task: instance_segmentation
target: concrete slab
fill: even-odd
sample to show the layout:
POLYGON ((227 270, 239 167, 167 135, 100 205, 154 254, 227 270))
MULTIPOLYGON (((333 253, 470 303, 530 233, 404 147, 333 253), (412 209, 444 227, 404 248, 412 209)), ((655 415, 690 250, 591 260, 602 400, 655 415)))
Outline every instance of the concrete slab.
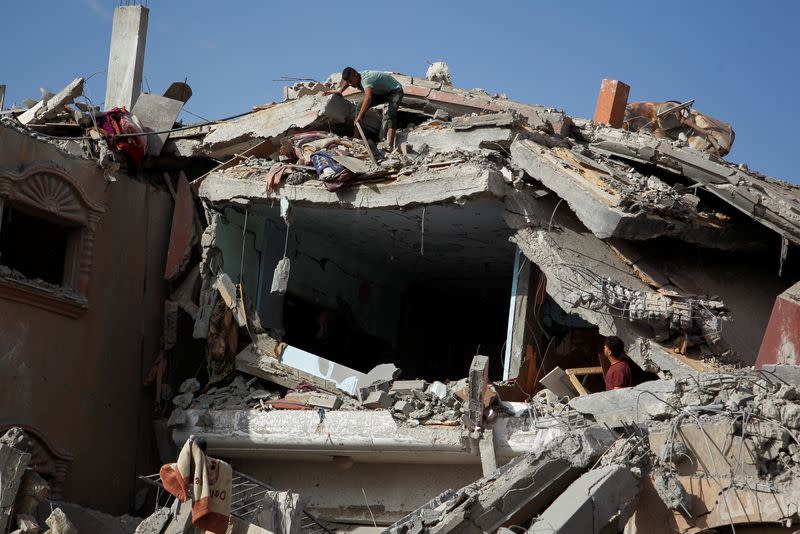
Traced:
POLYGON ((84 78, 77 78, 65 87, 57 94, 45 100, 44 99, 17 117, 22 124, 37 124, 45 122, 48 118, 52 118, 67 105, 73 102, 75 98, 81 95, 83 91, 84 82, 84 78))
POLYGON ((622 530, 630 516, 634 512, 639 488, 639 481, 628 467, 611 465, 587 472, 569 486, 539 517, 528 530, 528 534, 561 533, 583 533, 618 532, 622 530))
POLYGON ((651 411, 656 410, 663 410, 666 403, 670 401, 670 397, 676 390, 676 384, 674 380, 658 380, 643 383, 635 387, 607 391, 573 398, 569 402, 570 407, 585 415, 592 416, 599 423, 604 423, 616 428, 624 423, 643 423, 651 419, 651 411))
MULTIPOLYGON (((616 435, 607 429, 596 427, 591 427, 576 432, 559 436, 542 449, 516 458, 493 473, 460 490, 449 500, 452 504, 427 521, 430 525, 428 532, 437 534, 494 532, 504 524, 519 524, 540 512, 573 481, 578 478, 581 470, 595 461, 616 439, 616 435)), ((413 525, 413 518, 405 518, 388 530, 393 533, 409 532, 409 527, 413 525)))
MULTIPOLYGON (((153 94, 145 93, 137 98, 131 113, 138 118, 146 131, 158 132, 171 129, 182 109, 184 103, 180 101, 153 94)), ((160 154, 169 133, 147 135, 147 154, 156 156, 160 154)))
POLYGON ((233 197, 261 204, 270 204, 283 197, 289 198, 297 206, 325 204, 343 208, 391 208, 424 204, 432 204, 476 197, 494 196, 500 198, 505 194, 505 182, 500 171, 481 165, 467 162, 436 170, 420 170, 409 176, 401 176, 388 183, 355 185, 336 193, 327 191, 320 181, 314 180, 297 186, 283 185, 272 193, 265 192, 264 181, 266 174, 257 174, 243 178, 232 171, 211 173, 202 183, 198 193, 203 200, 213 205, 226 205, 233 197))
MULTIPOLYGON (((294 100, 272 105, 265 109, 231 120, 214 125, 203 141, 203 149, 208 151, 219 150, 253 139, 267 139, 287 135, 291 133, 316 129, 328 130, 332 126, 350 126, 355 117, 356 107, 339 95, 325 95, 319 94, 307 96, 294 100)), ((364 121, 365 129, 376 132, 381 124, 377 114, 373 112, 366 115, 364 121)))
POLYGON ((511 128, 497 126, 480 128, 457 130, 447 127, 424 129, 426 128, 418 128, 409 132, 400 132, 397 137, 397 144, 406 142, 410 144, 416 149, 425 145, 438 152, 447 152, 457 150, 477 151, 482 148, 497 150, 508 150, 516 134, 511 128))

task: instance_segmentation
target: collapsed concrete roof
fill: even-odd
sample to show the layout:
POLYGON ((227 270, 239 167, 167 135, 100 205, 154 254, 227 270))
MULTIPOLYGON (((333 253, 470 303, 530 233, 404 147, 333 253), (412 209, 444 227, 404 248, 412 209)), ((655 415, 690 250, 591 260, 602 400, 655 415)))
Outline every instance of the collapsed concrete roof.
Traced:
MULTIPOLYGON (((678 335, 699 338, 710 354, 730 356, 754 350, 744 343, 728 343, 723 329, 727 319, 744 319, 742 308, 733 309, 710 288, 699 293, 645 261, 639 251, 649 240, 666 238, 712 250, 739 252, 764 252, 769 231, 795 245, 800 244, 800 188, 782 183, 674 141, 613 128, 570 117, 559 111, 515 102, 478 91, 469 91, 397 74, 406 91, 401 109, 407 126, 398 132, 399 153, 383 152, 380 174, 365 175, 369 182, 331 193, 302 169, 274 192, 264 185, 281 146, 292 134, 320 128, 347 136, 356 107, 339 95, 323 95, 323 84, 308 84, 285 91, 289 100, 263 108, 247 116, 183 133, 174 141, 177 155, 201 156, 229 151, 238 155, 192 184, 209 209, 269 206, 282 197, 297 206, 340 209, 402 209, 491 198, 504 202, 506 223, 523 253, 548 275, 548 292, 560 305, 598 326, 603 335, 618 334, 634 347, 633 357, 666 371, 684 372, 690 368, 659 344, 678 335), (615 303, 598 293, 605 284, 627 296, 615 303), (182 155, 177 146, 190 141, 193 148, 182 155), (584 289, 569 292, 565 280, 584 289), (629 311, 616 314, 615 306, 629 311)), ((369 117, 369 131, 376 132, 377 116, 369 117)))

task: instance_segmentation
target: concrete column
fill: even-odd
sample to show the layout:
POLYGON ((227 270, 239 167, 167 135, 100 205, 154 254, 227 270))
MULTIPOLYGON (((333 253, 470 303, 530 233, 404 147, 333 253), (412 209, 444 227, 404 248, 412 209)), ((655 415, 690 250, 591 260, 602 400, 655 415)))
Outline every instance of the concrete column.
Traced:
POLYGON ((621 81, 604 79, 601 84, 600 92, 598 98, 594 119, 595 122, 606 124, 616 128, 621 128, 623 124, 624 118, 630 87, 621 81))
POLYGON ((115 9, 114 15, 107 76, 107 83, 104 109, 110 109, 114 107, 125 107, 130 110, 140 94, 144 60, 149 10, 141 5, 134 6, 120 6, 115 9))
POLYGON ((489 384, 488 370, 489 360, 488 356, 476 355, 473 359, 469 371, 468 384, 469 390, 468 415, 473 424, 477 427, 483 427, 484 396, 489 384))

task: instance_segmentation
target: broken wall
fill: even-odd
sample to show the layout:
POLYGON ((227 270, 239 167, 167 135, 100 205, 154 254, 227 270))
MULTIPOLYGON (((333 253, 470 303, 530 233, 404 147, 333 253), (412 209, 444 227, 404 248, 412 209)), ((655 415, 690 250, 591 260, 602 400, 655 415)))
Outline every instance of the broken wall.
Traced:
POLYGON ((445 490, 468 484, 481 476, 480 464, 418 463, 388 463, 356 462, 345 456, 333 456, 327 461, 269 460, 241 460, 235 463, 236 468, 258 479, 279 488, 289 488, 301 494, 307 507, 327 519, 337 518, 345 522, 372 524, 372 516, 379 525, 391 524, 445 490))
POLYGON ((107 191, 105 211, 96 228, 88 292, 88 307, 76 319, 17 301, 0 299, 0 413, 0 425, 15 424, 35 426, 54 447, 75 456, 67 472, 64 498, 79 504, 88 504, 112 513, 126 512, 136 473, 151 464, 150 411, 139 379, 158 349, 166 284, 162 281, 173 205, 169 194, 118 173, 116 182, 108 183, 99 168, 85 160, 68 156, 50 144, 5 128, 0 128, 0 169, 15 169, 30 163, 50 164, 89 186, 107 191))

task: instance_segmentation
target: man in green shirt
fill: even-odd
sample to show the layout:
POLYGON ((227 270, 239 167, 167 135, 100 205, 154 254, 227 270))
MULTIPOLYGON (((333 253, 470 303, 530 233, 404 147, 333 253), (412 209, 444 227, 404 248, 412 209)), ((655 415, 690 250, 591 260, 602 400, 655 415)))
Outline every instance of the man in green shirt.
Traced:
POLYGON ((359 123, 368 109, 372 106, 387 103, 387 111, 384 117, 386 128, 388 146, 393 149, 397 122, 397 112, 403 96, 402 85, 388 73, 378 71, 366 70, 359 72, 351 67, 346 67, 342 72, 342 79, 338 88, 334 91, 327 92, 341 94, 347 87, 351 87, 362 90, 364 94, 360 107, 355 119, 355 123, 359 123))

